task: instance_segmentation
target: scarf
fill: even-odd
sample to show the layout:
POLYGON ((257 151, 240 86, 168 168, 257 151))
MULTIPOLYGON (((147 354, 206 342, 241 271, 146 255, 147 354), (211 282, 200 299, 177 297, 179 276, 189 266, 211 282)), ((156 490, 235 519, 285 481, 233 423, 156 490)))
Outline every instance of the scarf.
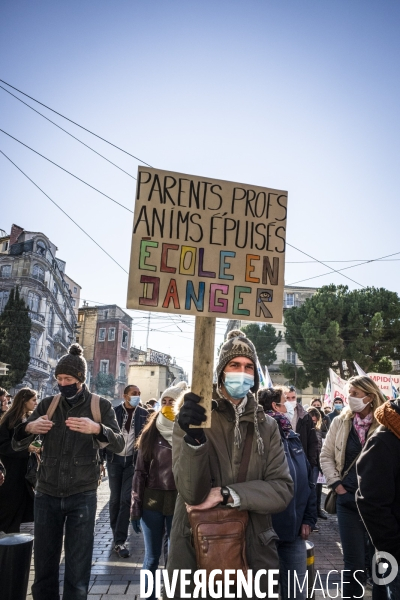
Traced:
POLYGON ((172 438, 174 422, 168 419, 159 411, 156 421, 156 426, 159 432, 172 447, 172 438))
POLYGON ((393 402, 388 401, 376 409, 375 414, 377 421, 391 431, 400 440, 400 415, 398 411, 395 407, 393 402))
POLYGON ((269 410, 265 413, 276 420, 280 429, 280 430, 285 438, 288 438, 291 430, 293 429, 291 424, 285 413, 281 413, 277 411, 269 410))
POLYGON ((370 412, 363 420, 359 413, 355 413, 354 417, 353 422, 354 427, 362 446, 365 446, 366 437, 373 420, 373 412, 370 412))
MULTIPOLYGON (((226 398, 222 393, 221 389, 217 387, 217 392, 219 396, 225 400, 230 403, 234 410, 235 417, 234 438, 234 442, 235 446, 240 447, 242 442, 242 438, 239 425, 240 417, 244 412, 247 404, 248 398, 246 395, 238 406, 226 398)), ((257 445, 257 451, 261 456, 264 452, 264 443, 261 437, 259 430, 258 424, 257 413, 258 405, 256 401, 255 402, 253 420, 254 418, 254 427, 256 435, 257 445)))

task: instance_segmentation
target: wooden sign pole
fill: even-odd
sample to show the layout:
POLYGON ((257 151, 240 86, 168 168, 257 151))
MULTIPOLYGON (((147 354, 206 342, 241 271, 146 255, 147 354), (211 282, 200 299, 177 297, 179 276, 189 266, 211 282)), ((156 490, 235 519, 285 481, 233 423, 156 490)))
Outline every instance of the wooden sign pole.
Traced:
POLYGON ((195 321, 194 348, 193 356, 192 379, 191 391, 197 395, 202 396, 201 405, 207 410, 207 421, 200 426, 206 428, 211 427, 211 415, 212 393, 213 371, 215 334, 216 318, 196 316, 195 321))

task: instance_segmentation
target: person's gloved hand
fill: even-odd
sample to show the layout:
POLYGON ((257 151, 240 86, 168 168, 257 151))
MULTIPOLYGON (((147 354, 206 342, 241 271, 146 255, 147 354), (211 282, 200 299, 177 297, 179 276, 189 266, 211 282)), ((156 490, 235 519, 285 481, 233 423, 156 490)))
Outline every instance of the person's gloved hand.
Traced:
POLYGON ((132 527, 136 534, 140 534, 142 530, 141 531, 140 524, 140 520, 138 519, 132 519, 131 522, 132 527))
POLYGON ((191 392, 184 395, 184 402, 179 412, 178 419, 178 423, 180 427, 187 434, 184 438, 187 443, 191 445, 203 445, 206 441, 206 437, 202 428, 192 429, 188 426, 193 425, 199 426, 202 422, 206 421, 205 411, 204 407, 200 406, 199 404, 201 397, 191 392))

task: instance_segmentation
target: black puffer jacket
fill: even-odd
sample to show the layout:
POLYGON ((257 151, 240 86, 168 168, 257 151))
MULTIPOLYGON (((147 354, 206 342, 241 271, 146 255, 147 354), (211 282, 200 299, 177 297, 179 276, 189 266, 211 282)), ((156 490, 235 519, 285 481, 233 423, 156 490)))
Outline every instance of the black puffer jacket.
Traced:
MULTIPOLYGON (((71 431, 65 424, 66 419, 70 417, 87 417, 93 420, 91 409, 91 394, 84 385, 83 397, 72 407, 62 395, 52 419, 54 425, 50 431, 43 436, 42 457, 42 462, 39 469, 36 491, 57 497, 65 497, 74 494, 93 490, 97 488, 100 475, 100 462, 98 450, 107 446, 114 452, 121 452, 124 447, 124 440, 117 423, 114 410, 110 401, 100 398, 100 406, 102 431, 98 436, 71 431)), ((16 427, 12 444, 13 449, 17 451, 27 449, 36 436, 25 432, 26 422, 16 427)), ((42 400, 29 418, 27 422, 31 422, 46 414, 53 396, 42 400)))
MULTIPOLYGON (((357 463, 358 485, 356 500, 358 509, 374 545, 378 551, 388 552, 393 555, 400 565, 400 404, 398 400, 387 404, 382 412, 390 416, 391 425, 395 425, 392 432, 388 427, 380 426, 367 442, 357 463)), ((382 406, 375 413, 378 422, 390 424, 379 416, 382 406)))

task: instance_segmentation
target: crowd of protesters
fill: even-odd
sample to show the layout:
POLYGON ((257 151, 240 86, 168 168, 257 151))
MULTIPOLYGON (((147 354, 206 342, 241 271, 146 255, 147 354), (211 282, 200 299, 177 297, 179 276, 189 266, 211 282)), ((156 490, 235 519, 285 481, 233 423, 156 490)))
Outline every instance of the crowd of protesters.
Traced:
MULTIPOLYGON (((107 466, 110 494, 109 511, 115 552, 121 560, 130 556, 127 542, 130 521, 133 534, 143 533, 145 546, 143 569, 155 575, 162 553, 171 580, 175 570, 187 569, 193 575, 185 591, 194 592, 193 573, 198 569, 279 570, 281 599, 306 598, 307 590, 290 588, 290 572, 302 582, 307 570, 306 540, 318 527, 317 520, 329 518, 323 506, 323 483, 330 489, 325 508, 337 515, 345 571, 349 574, 342 587, 342 598, 362 598, 375 552, 390 553, 400 564, 400 400, 387 401, 371 378, 362 375, 349 380, 349 399, 335 398, 331 408, 315 398, 308 407, 301 406, 294 387, 278 386, 260 389, 258 361, 254 346, 241 330, 233 330, 220 349, 212 396, 211 427, 202 427, 208 416, 199 396, 190 391, 184 381, 169 387, 160 396, 144 402, 138 385, 127 386, 122 403, 114 409, 111 402, 90 392, 85 384, 87 367, 81 346, 74 343, 59 361, 55 372, 59 393, 37 402, 36 392, 26 387, 17 392, 13 401, 7 391, 0 388, 0 532, 19 533, 21 523, 34 521, 34 553, 35 577, 32 589, 33 600, 54 600, 59 597, 59 568, 63 538, 65 546, 65 569, 63 600, 87 599, 93 547, 98 483, 107 466)), ((382 585, 373 577, 373 599, 400 600, 400 573, 382 585)), ((260 577, 259 590, 269 595, 267 574, 260 577)), ((179 576, 173 597, 180 598, 179 576)))

